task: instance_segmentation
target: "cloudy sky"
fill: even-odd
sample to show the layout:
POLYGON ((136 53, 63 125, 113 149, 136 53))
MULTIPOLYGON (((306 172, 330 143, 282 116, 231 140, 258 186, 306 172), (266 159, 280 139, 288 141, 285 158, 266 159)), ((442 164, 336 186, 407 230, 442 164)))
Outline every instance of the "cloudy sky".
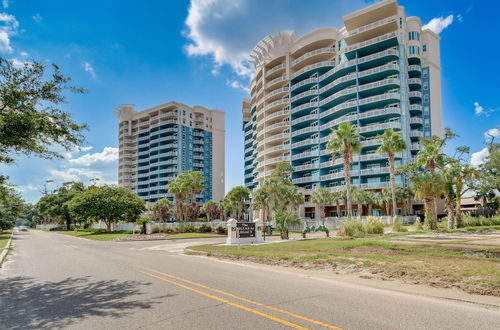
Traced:
MULTIPOLYGON (((359 0, 208 0, 174 1, 102 0, 72 1, 60 0, 42 1, 0 0, 0 55, 19 64, 33 59, 47 63, 57 63, 76 85, 86 88, 90 93, 83 95, 69 95, 65 107, 78 121, 90 124, 85 147, 65 154, 65 159, 51 161, 18 157, 15 165, 0 166, 0 173, 10 176, 12 182, 18 185, 27 201, 35 202, 46 179, 55 180, 51 185, 70 180, 88 181, 96 178, 105 183, 115 183, 117 179, 117 123, 113 111, 120 103, 132 103, 140 110, 172 100, 226 111, 226 190, 243 182, 243 136, 241 130, 241 99, 247 96, 247 88, 252 69, 246 61, 249 52, 257 42, 268 34, 282 30, 294 30, 298 36, 324 26, 342 27, 341 16, 374 2, 359 0)), ((496 1, 428 0, 412 1, 399 0, 400 4, 406 7, 408 15, 420 16, 426 25, 441 36, 441 53, 443 80, 443 123, 461 135, 449 147, 468 144, 474 153, 471 157, 475 165, 488 156, 483 144, 486 132, 498 136, 500 105, 496 77, 500 72, 494 58, 500 50, 494 13, 500 12, 500 3, 496 1)))

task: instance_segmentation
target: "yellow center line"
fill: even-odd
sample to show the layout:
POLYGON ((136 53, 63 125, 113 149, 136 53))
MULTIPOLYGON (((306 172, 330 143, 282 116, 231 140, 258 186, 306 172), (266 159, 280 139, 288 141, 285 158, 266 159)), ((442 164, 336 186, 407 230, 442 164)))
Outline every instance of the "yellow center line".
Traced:
POLYGON ((238 304, 229 300, 219 297, 186 285, 146 272, 139 269, 135 270, 139 272, 149 276, 174 285, 210 298, 221 302, 229 305, 255 314, 274 321, 291 327, 293 328, 306 330, 307 328, 274 316, 267 314, 246 306, 238 304))
POLYGON ((143 268, 150 271, 156 273, 196 286, 202 288, 240 300, 254 305, 272 310, 295 318, 306 321, 325 327, 332 329, 342 330, 343 329, 323 322, 319 321, 284 310, 279 308, 241 297, 225 291, 209 287, 205 285, 185 279, 170 274, 164 273, 153 269, 147 268, 143 268))

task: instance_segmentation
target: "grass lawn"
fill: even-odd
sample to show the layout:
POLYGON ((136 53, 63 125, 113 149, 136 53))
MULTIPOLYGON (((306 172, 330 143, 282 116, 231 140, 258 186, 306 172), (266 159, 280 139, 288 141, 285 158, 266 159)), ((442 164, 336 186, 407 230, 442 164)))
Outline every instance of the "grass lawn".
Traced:
MULTIPOLYGON (((468 292, 500 296, 500 258, 486 258, 472 255, 470 251, 434 246, 425 246, 402 244, 388 240, 388 236, 374 236, 376 237, 348 239, 350 238, 315 239, 255 246, 245 246, 237 247, 206 245, 190 247, 190 249, 206 252, 210 255, 236 259, 245 259, 257 262, 305 268, 313 268, 330 269, 339 273, 349 273, 356 272, 366 277, 390 279, 398 278, 411 283, 422 283, 442 287, 457 287, 468 292)), ((500 255, 500 248, 487 251, 475 251, 473 252, 500 255)))
POLYGON ((59 234, 62 234, 77 237, 81 237, 96 240, 103 241, 107 241, 119 238, 121 238, 131 235, 128 233, 120 232, 116 232, 100 234, 96 234, 91 232, 75 231, 60 231, 59 234))
POLYGON ((209 237, 213 237, 226 236, 224 235, 220 235, 212 233, 178 233, 180 234, 176 234, 168 235, 167 234, 166 239, 188 238, 193 238, 200 237, 198 238, 209 237))
POLYGON ((6 246, 9 239, 11 235, 11 233, 9 232, 3 232, 1 233, 0 234, 0 249, 4 248, 6 246))

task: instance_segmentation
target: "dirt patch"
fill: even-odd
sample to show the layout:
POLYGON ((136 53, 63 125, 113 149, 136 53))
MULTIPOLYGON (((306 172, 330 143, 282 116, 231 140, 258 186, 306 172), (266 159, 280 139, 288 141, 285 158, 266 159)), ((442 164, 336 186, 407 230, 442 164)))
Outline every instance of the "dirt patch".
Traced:
POLYGON ((356 255, 377 254, 386 255, 395 255, 400 253, 395 249, 388 249, 378 246, 358 246, 360 247, 355 247, 347 250, 348 252, 353 254, 356 255))

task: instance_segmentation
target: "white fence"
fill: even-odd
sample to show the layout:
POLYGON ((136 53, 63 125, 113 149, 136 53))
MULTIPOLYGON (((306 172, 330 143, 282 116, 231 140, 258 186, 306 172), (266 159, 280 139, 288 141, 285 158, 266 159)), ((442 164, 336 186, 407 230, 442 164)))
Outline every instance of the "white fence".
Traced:
MULTIPOLYGON (((303 218, 303 222, 304 223, 288 227, 290 231, 303 231, 306 227, 310 227, 314 226, 317 227, 322 225, 322 221, 318 219, 303 218)), ((325 220, 325 227, 331 230, 340 228, 341 224, 349 218, 345 217, 326 217, 325 220)), ((398 216, 398 221, 403 224, 414 223, 416 220, 416 216, 398 216)), ((387 225, 392 223, 392 216, 380 216, 376 217, 372 216, 369 218, 375 218, 387 225)), ((363 216, 360 221, 365 224, 367 223, 369 217, 363 216)), ((352 218, 359 221, 359 217, 354 217, 352 218)))

